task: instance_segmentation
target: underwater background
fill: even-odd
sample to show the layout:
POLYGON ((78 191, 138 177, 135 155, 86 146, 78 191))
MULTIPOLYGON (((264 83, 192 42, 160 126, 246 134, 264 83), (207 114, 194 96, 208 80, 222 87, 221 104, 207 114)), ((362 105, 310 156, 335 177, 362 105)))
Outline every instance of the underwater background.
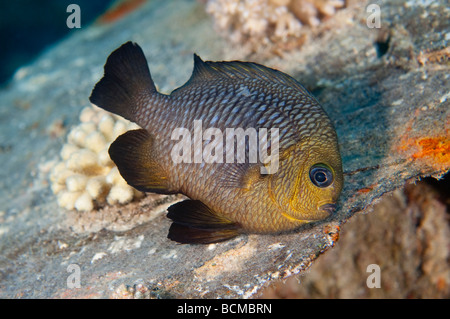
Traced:
POLYGON ((111 4, 112 0, 86 1, 88 0, 75 1, 63 0, 59 1, 45 0, 39 2, 27 0, 20 0, 16 1, 0 1, 0 42, 3 48, 0 53, 0 58, 2 62, 0 65, 0 85, 5 83, 19 67, 25 64, 31 63, 42 51, 51 46, 60 39, 72 32, 74 32, 78 29, 71 29, 66 26, 66 20, 68 15, 66 12, 67 6, 72 3, 76 3, 83 8, 83 25, 87 25, 93 22, 111 4))

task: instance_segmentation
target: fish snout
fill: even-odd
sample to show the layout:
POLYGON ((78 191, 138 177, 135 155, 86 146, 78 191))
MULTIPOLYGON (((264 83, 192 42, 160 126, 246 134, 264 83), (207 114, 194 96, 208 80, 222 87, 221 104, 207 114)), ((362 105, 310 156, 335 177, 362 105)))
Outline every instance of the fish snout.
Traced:
POLYGON ((332 203, 329 203, 327 204, 322 205, 318 208, 321 210, 326 211, 330 216, 336 209, 336 204, 332 203))

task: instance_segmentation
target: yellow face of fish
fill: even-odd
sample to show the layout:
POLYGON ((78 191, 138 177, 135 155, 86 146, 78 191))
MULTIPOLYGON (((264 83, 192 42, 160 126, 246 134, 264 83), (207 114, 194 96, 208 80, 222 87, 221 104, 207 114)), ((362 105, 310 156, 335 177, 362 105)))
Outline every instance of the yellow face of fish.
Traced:
POLYGON ((334 211, 336 203, 343 186, 343 180, 342 165, 337 144, 334 139, 324 140, 308 141, 307 147, 295 146, 294 149, 287 152, 280 158, 280 169, 279 173, 274 175, 269 186, 271 188, 272 198, 280 207, 284 216, 290 220, 305 221, 310 221, 323 219, 327 217, 334 211))

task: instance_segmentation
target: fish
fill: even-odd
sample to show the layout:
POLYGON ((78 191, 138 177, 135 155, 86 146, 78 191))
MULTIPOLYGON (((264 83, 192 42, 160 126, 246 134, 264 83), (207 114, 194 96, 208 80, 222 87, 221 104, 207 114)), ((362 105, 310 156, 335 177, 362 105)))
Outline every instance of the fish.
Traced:
POLYGON ((103 76, 93 89, 89 99, 95 105, 136 123, 141 129, 129 131, 120 136, 110 145, 109 154, 125 181, 139 191, 161 194, 184 194, 187 198, 168 207, 167 217, 171 220, 167 238, 176 242, 187 244, 206 244, 225 241, 244 234, 277 234, 295 231, 303 225, 328 218, 334 213, 343 185, 343 172, 337 134, 332 122, 317 100, 297 80, 285 73, 253 62, 231 61, 203 61, 197 54, 193 55, 194 65, 192 75, 186 83, 169 94, 159 93, 151 76, 145 53, 138 44, 129 41, 111 53, 105 63, 103 76))

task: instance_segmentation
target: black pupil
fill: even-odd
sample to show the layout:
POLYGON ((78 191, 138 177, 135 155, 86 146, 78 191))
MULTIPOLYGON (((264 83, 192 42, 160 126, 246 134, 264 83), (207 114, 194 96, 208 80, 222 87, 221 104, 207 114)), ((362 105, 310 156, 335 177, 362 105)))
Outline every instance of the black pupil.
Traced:
POLYGON ((327 179, 327 178, 326 174, 322 171, 317 171, 319 172, 316 172, 315 176, 314 176, 316 180, 318 183, 322 183, 326 181, 327 179))
POLYGON ((315 186, 323 188, 328 186, 332 184, 333 180, 333 175, 331 171, 327 168, 322 166, 323 165, 318 164, 313 166, 310 171, 310 178, 312 182, 315 186))

